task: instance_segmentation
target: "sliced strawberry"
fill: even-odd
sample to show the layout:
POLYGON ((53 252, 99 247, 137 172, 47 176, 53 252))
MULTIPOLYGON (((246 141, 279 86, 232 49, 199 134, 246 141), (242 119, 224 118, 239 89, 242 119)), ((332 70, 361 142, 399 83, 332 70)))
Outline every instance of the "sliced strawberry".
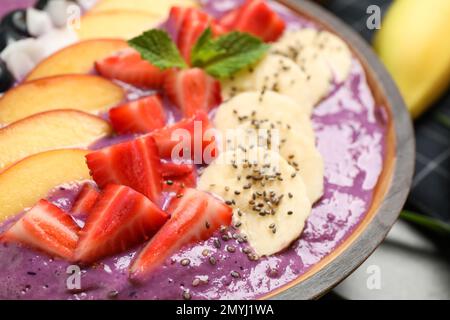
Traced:
POLYGON ((93 186, 89 183, 85 183, 77 197, 71 210, 71 215, 75 217, 86 217, 90 211, 97 201, 100 194, 98 190, 93 186))
POLYGON ((119 80, 132 85, 142 88, 153 89, 160 89, 164 80, 165 72, 154 66, 147 61, 142 59, 140 54, 133 49, 129 48, 130 49, 123 50, 113 55, 96 62, 95 66, 98 73, 107 78, 119 80))
POLYGON ((243 32, 247 32, 259 37, 266 42, 272 42, 277 40, 281 36, 284 31, 286 26, 284 20, 274 11, 270 7, 265 0, 247 0, 242 7, 238 8, 224 16, 220 21, 222 26, 231 30, 237 30, 243 32))
POLYGON ((183 196, 172 203, 171 210, 172 214, 170 219, 150 241, 140 253, 131 265, 130 274, 132 280, 143 281, 149 278, 154 270, 175 252, 184 246, 197 241, 209 239, 220 226, 230 224, 232 216, 232 209, 221 201, 206 193, 193 189, 186 189, 183 196))
POLYGON ((112 185, 108 185, 104 190, 96 205, 93 208, 86 222, 85 226, 80 233, 80 239, 77 247, 75 251, 75 260, 86 263, 90 263, 107 256, 124 251, 144 241, 154 234, 166 221, 168 217, 166 213, 159 209, 156 205, 143 195, 126 186, 112 185))
POLYGON ((226 27, 222 25, 218 22, 217 21, 213 21, 211 24, 211 27, 213 36, 218 37, 223 35, 229 32, 229 31, 226 27))
POLYGON ((169 16, 169 17, 166 23, 166 27, 168 31, 174 38, 176 44, 178 40, 178 36, 185 18, 185 17, 189 15, 192 10, 196 10, 193 8, 183 7, 173 6, 170 11, 169 16))
POLYGON ((240 13, 241 7, 238 8, 233 10, 232 10, 227 13, 219 19, 218 23, 227 30, 229 31, 233 30, 236 23, 238 19, 240 13))
MULTIPOLYGON (((191 172, 191 173, 184 176, 166 179, 163 184, 163 191, 170 196, 174 196, 177 198, 183 196, 184 192, 185 192, 186 188, 195 188, 197 185, 197 175, 196 171, 191 172)), ((174 200, 169 198, 169 204, 174 200)))
POLYGON ((172 178, 181 177, 190 174, 193 170, 194 172, 195 168, 193 164, 185 164, 187 163, 178 164, 171 162, 162 162, 161 166, 162 174, 163 178, 172 178))
POLYGON ((49 255, 61 257, 68 260, 72 259, 75 248, 77 244, 79 228, 72 218, 66 213, 56 206, 45 200, 41 200, 10 228, 0 238, 2 242, 17 242, 35 249, 41 250, 49 255))
POLYGON ((187 11, 184 17, 179 34, 177 41, 178 47, 182 56, 184 57, 186 62, 190 64, 191 51, 201 34, 207 29, 213 19, 206 13, 196 9, 192 9, 187 11))
POLYGON ((189 117, 194 115, 196 111, 203 110, 201 111, 209 112, 212 108, 217 106, 222 102, 220 82, 207 74, 202 69, 196 68, 191 69, 179 70, 172 69, 168 72, 164 86, 167 95, 173 104, 177 106, 185 117, 189 117))
POLYGON ((172 193, 179 195, 183 194, 184 188, 192 188, 196 186, 197 182, 197 174, 195 166, 192 164, 178 164, 167 162, 162 164, 163 188, 163 192, 172 193))
POLYGON ((214 136, 210 137, 207 131, 212 128, 206 113, 199 111, 194 116, 182 120, 176 123, 154 131, 150 134, 155 140, 161 158, 176 160, 193 160, 195 164, 200 164, 204 162, 209 163, 218 155, 214 136), (189 155, 184 153, 189 151, 189 155), (178 134, 183 133, 182 136, 178 134))
POLYGON ((156 129, 164 127, 166 120, 166 116, 163 107, 161 98, 157 95, 153 95, 136 100, 111 109, 109 113, 110 120, 115 131, 120 134, 135 133, 148 133, 156 129))
POLYGON ((160 199, 162 174, 161 176, 161 165, 157 147, 154 140, 151 136, 146 136, 122 143, 90 153, 86 156, 87 160, 87 164, 91 172, 92 177, 100 188, 104 187, 108 184, 119 184, 128 186, 145 195, 151 200, 158 203, 160 199))

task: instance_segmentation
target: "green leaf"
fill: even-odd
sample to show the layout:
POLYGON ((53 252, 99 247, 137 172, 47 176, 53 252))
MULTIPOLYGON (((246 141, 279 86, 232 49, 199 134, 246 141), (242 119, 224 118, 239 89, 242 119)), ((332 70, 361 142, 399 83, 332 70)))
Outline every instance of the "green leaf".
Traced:
POLYGON ((435 117, 439 123, 440 123, 444 126, 450 129, 450 117, 446 115, 441 112, 440 112, 436 114, 435 117))
POLYGON ((436 219, 430 218, 424 215, 415 213, 408 211, 403 211, 400 216, 402 219, 418 225, 435 232, 446 235, 450 236, 450 225, 441 221, 436 219))
POLYGON ((225 51, 220 49, 216 47, 212 37, 212 31, 209 26, 202 34, 197 41, 193 48, 191 52, 191 62, 193 66, 200 67, 204 66, 207 62, 213 59, 219 55, 225 54, 225 51))
POLYGON ((201 36, 194 47, 191 54, 191 59, 193 66, 202 68, 213 77, 221 79, 229 77, 243 69, 254 64, 262 58, 267 52, 270 47, 259 39, 249 34, 240 32, 232 32, 215 39, 212 38, 211 30, 208 28, 201 36))
POLYGON ((188 67, 178 50, 175 44, 171 39, 167 32, 157 29, 153 29, 143 33, 143 34, 128 41, 128 44, 135 49, 141 54, 142 58, 150 62, 155 66, 163 70, 171 67, 183 68, 188 67))

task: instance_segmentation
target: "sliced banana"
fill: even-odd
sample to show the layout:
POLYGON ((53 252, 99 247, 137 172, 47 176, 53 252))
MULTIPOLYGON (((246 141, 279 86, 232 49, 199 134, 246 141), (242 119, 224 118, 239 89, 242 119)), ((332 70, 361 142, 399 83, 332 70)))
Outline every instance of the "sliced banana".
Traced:
POLYGON ((226 136, 228 130, 236 129, 239 126, 251 120, 264 121, 269 121, 277 123, 292 129, 295 133, 304 137, 313 144, 315 141, 315 137, 310 118, 307 111, 295 103, 291 98, 272 91, 256 92, 252 91, 239 94, 222 104, 218 109, 214 119, 215 127, 226 136))
MULTIPOLYGON (((306 138, 285 126, 269 121, 250 121, 238 127, 236 140, 247 149, 251 149, 251 145, 256 142, 258 146, 268 148, 280 154, 298 173, 302 177, 305 184, 308 197, 311 203, 314 203, 322 197, 323 193, 324 163, 322 156, 313 144, 306 138), (267 138, 260 141, 259 137, 271 137, 276 135, 280 143, 267 142, 267 138), (256 138, 246 138, 256 136, 256 138)), ((233 142, 226 145, 235 146, 239 145, 238 143, 233 142)))
POLYGON ((333 75, 337 83, 344 81, 348 76, 350 72, 352 63, 352 54, 349 48, 345 42, 335 35, 327 31, 321 31, 309 28, 285 32, 281 39, 272 45, 271 52, 276 54, 280 54, 290 58, 296 62, 311 78, 314 83, 323 84, 317 77, 331 81, 333 75), (324 66, 333 72, 325 71, 324 66))
POLYGON ((281 55, 269 54, 261 61, 256 65, 242 71, 230 78, 222 81, 222 95, 225 101, 241 92, 252 91, 271 90, 289 96, 305 109, 311 113, 314 106, 318 101, 317 96, 322 96, 324 92, 315 92, 317 89, 322 91, 321 87, 311 86, 307 75, 294 61, 281 55))
POLYGON ((222 153, 211 165, 206 168, 201 177, 198 184, 199 189, 218 195, 234 208, 233 223, 247 238, 255 253, 261 256, 266 256, 274 254, 284 249, 299 237, 304 227, 305 222, 311 211, 311 206, 303 180, 293 167, 277 153, 263 148, 254 148, 251 152, 238 149, 222 153))

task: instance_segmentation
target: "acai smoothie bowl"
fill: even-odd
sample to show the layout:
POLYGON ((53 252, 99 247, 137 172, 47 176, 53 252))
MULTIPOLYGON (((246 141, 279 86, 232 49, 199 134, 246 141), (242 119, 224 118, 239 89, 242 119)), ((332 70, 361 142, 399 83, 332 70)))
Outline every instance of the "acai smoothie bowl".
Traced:
POLYGON ((392 81, 363 42, 338 21, 311 3, 257 0, 141 1, 98 0, 94 1, 10 1, 1 24, 6 42, 1 46, 0 151, 0 299, 102 300, 111 299, 215 299, 316 298, 332 288, 367 258, 387 234, 403 204, 412 175, 413 152, 410 121, 392 81))

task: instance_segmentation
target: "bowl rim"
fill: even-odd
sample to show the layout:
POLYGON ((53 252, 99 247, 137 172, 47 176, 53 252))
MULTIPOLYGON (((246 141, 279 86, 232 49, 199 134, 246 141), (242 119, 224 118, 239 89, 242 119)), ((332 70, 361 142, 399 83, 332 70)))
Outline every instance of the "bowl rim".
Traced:
MULTIPOLYGON (((373 213, 363 219, 349 237, 345 240, 327 256, 319 262, 321 266, 312 272, 308 271, 302 276, 262 297, 262 299, 287 300, 294 300, 317 299, 332 289, 347 277, 367 259, 385 238, 398 217, 408 196, 413 177, 415 165, 415 142, 412 121, 403 99, 394 81, 367 42, 358 34, 337 17, 318 5, 307 0, 275 0, 278 2, 311 21, 339 36, 346 42, 363 66, 372 92, 376 86, 385 103, 384 107, 389 114, 391 135, 387 134, 388 138, 395 139, 391 142, 392 152, 389 168, 386 173, 385 182, 379 202, 371 205, 373 213)), ((387 165, 385 156, 383 170, 387 165)))

